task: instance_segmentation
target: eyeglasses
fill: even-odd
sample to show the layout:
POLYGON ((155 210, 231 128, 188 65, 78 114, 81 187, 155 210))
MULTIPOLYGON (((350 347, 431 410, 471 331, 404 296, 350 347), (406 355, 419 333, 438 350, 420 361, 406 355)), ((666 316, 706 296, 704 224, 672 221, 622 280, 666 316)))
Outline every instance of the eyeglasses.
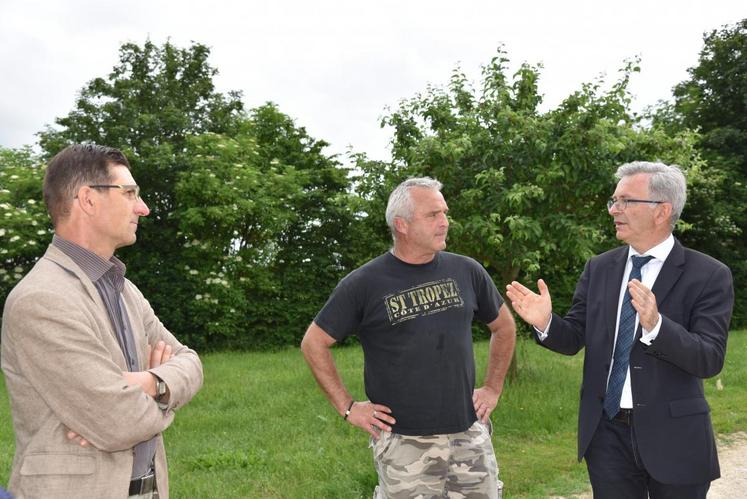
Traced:
POLYGON ((135 184, 127 184, 123 185, 119 184, 100 184, 96 185, 88 185, 89 188, 100 189, 120 189, 124 191, 126 195, 130 196, 134 196, 135 199, 140 199, 140 187, 135 184))
POLYGON ((633 199, 623 198, 622 199, 610 198, 607 202, 607 207, 609 211, 614 207, 622 211, 626 210, 629 204, 647 203, 648 204, 661 204, 666 203, 666 201, 650 200, 633 199))

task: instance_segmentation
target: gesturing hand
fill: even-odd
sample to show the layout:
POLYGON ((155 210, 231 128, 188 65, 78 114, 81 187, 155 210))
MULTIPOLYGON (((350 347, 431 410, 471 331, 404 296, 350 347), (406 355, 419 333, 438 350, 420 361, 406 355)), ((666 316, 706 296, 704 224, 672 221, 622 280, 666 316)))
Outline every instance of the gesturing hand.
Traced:
POLYGON ((552 312, 552 304, 550 294, 547 286, 541 278, 537 283, 540 294, 535 293, 521 284, 515 281, 508 285, 506 294, 511 301, 513 309, 523 320, 543 332, 549 323, 552 312))
POLYGON ((659 314, 655 295, 650 289, 645 286, 637 279, 633 279, 628 282, 628 288, 631 295, 631 304, 639 315, 639 321, 641 325, 645 330, 650 332, 657 325, 659 318, 659 314))
POLYGON ((380 404, 375 404, 369 401, 363 402, 354 402, 351 408, 347 421, 371 434, 374 439, 379 439, 379 430, 391 431, 391 427, 386 423, 393 424, 397 421, 391 415, 391 408, 380 404))

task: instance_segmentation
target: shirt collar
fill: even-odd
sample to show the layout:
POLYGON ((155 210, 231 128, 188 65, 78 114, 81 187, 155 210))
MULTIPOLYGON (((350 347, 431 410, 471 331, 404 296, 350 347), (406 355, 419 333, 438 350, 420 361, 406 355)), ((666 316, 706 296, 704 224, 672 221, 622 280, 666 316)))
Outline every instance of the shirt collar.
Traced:
POLYGON ((111 270, 123 278, 126 271, 126 265, 113 255, 108 261, 85 248, 61 237, 55 234, 52 240, 52 244, 62 251, 77 265, 78 265, 92 282, 97 282, 104 275, 111 270))
POLYGON ((645 256, 649 255, 654 257, 654 259, 664 262, 670 253, 674 246, 674 238, 671 233, 665 240, 647 251, 642 255, 638 253, 629 245, 628 260, 633 256, 645 256))

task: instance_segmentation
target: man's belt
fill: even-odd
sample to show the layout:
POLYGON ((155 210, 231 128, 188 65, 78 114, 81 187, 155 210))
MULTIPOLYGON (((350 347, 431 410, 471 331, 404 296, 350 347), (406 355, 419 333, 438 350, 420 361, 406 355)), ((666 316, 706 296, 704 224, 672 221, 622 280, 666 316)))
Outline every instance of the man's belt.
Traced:
POLYGON ((156 485, 155 474, 152 470, 149 474, 137 479, 135 479, 130 482, 128 496, 138 495, 145 494, 152 492, 156 489, 156 485))

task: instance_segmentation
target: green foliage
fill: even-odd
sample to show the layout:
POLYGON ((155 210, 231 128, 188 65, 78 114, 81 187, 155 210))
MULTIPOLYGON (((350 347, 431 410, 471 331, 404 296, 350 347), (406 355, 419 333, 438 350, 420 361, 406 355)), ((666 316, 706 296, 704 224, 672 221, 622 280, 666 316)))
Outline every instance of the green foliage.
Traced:
POLYGON ((739 22, 705 34, 703 47, 697 65, 689 69, 689 78, 674 88, 674 104, 664 105, 656 112, 655 119, 663 127, 692 129, 700 132, 698 148, 706 162, 702 167, 702 184, 693 186, 685 213, 693 222, 693 229, 682 238, 685 242, 723 261, 731 267, 734 276, 736 295, 734 325, 747 325, 747 221, 747 19, 739 22))
MULTIPOLYGON (((377 480, 365 434, 344 422, 323 397, 297 348, 274 352, 218 353, 202 355, 206 384, 189 405, 179 410, 176 419, 165 435, 172 497, 184 498, 245 497, 300 498, 345 498, 370 497, 377 480)), ((550 352, 523 338, 517 344, 519 377, 505 389, 497 410, 491 415, 494 426, 493 440, 507 497, 566 497, 589 490, 585 464, 576 462, 576 429, 579 384, 582 372, 582 355, 567 357, 550 352)), ((747 331, 731 332, 725 366, 720 376, 704 381, 716 433, 721 435, 747 430, 747 331), (717 380, 724 389, 717 389, 717 380)), ((336 364, 347 386, 358 399, 363 397, 363 357, 359 347, 334 349, 336 364)), ((0 425, 0 484, 6 484, 11 465, 14 439, 11 424, 0 425)), ((488 343, 475 343, 478 380, 484 375, 488 343)), ((10 422, 10 412, 3 382, 0 375, 0 421, 10 422)))
POLYGON ((42 199, 42 182, 44 169, 39 159, 35 157, 29 149, 12 150, 0 147, 0 302, 4 303, 5 298, 14 285, 27 273, 46 248, 52 233, 49 220, 42 199))
POLYGON ((273 242, 278 251, 269 267, 279 291, 273 298, 272 317, 276 322, 268 333, 278 339, 273 344, 297 344, 308 324, 325 302, 338 280, 353 268, 354 256, 348 250, 357 236, 348 172, 335 158, 326 156, 323 152, 328 143, 310 137, 304 128, 296 126, 291 118, 281 113, 272 105, 265 105, 251 112, 252 129, 259 147, 260 158, 265 166, 263 173, 272 173, 272 167, 291 169, 298 174, 300 191, 285 201, 286 210, 293 215, 278 233, 273 242))
POLYGON ((327 144, 315 139, 270 103, 245 114, 237 92, 225 95, 215 92, 212 80, 217 71, 208 64, 209 49, 199 43, 183 50, 168 44, 158 47, 148 41, 143 46, 124 44, 120 51, 120 62, 106 78, 95 78, 82 90, 74 111, 57 121, 60 130, 49 128, 41 134, 41 145, 50 156, 69 143, 89 141, 118 147, 126 153, 152 214, 141 223, 137 244, 120 252, 129 267, 129 276, 142 288, 165 324, 193 345, 201 348, 266 347, 297 343, 307 325, 348 266, 349 259, 342 250, 352 236, 348 228, 354 219, 350 207, 348 174, 335 159, 322 153, 327 144))
POLYGON ((324 142, 315 140, 273 105, 269 104, 254 110, 240 121, 235 136, 204 134, 188 140, 186 168, 179 177, 176 190, 177 208, 172 215, 179 223, 180 237, 185 240, 179 262, 183 264, 182 286, 191 289, 181 311, 185 330, 195 330, 189 326, 197 324, 201 327, 189 336, 193 344, 214 347, 264 348, 297 343, 305 329, 347 267, 340 248, 345 246, 353 219, 348 208, 346 173, 334 159, 323 155, 324 142))
POLYGON ((614 188, 613 171, 623 162, 640 159, 674 161, 686 167, 696 163, 692 134, 671 134, 643 127, 629 107, 628 79, 639 70, 635 62, 626 63, 618 80, 607 89, 603 80, 588 83, 564 100, 557 108, 543 113, 539 107, 543 97, 539 92, 540 68, 524 64, 511 78, 507 74, 507 58, 501 49, 489 64, 483 67, 480 89, 474 89, 464 74, 456 69, 446 89, 430 87, 427 91, 401 103, 398 109, 383 119, 383 125, 394 127, 392 166, 360 160, 357 167, 380 182, 362 184, 362 196, 370 202, 369 214, 382 208, 383 193, 408 176, 427 175, 442 180, 451 218, 449 249, 472 256, 483 264, 501 287, 515 278, 530 282, 541 276, 549 283, 558 310, 567 305, 584 261, 594 254, 615 245, 611 221, 604 204, 614 188))
POLYGON ((136 245, 121 250, 119 255, 128 265, 128 276, 141 287, 163 321, 178 334, 182 331, 199 331, 203 323, 184 323, 180 305, 194 295, 189 287, 183 285, 182 249, 188 240, 179 234, 179 223, 175 216, 177 180, 188 164, 187 145, 189 136, 204 133, 230 133, 236 130, 243 106, 236 92, 223 95, 215 91, 212 79, 218 72, 207 63, 210 51, 205 45, 195 44, 184 50, 167 43, 160 47, 147 40, 143 46, 127 42, 120 49, 120 61, 106 78, 94 78, 82 90, 73 111, 56 121, 57 129, 49 128, 40 134, 40 143, 47 156, 51 156, 70 143, 91 142, 120 148, 127 156, 132 166, 133 175, 142 188, 143 197, 151 210, 151 215, 141 222, 136 245))
MULTIPOLYGON (((719 106, 738 105, 738 101, 716 101, 710 86, 725 94, 728 88, 716 83, 741 75, 736 42, 744 33, 744 25, 709 35, 700 67, 690 70, 694 80, 677 88, 678 104, 659 109, 648 125, 629 111, 628 81, 638 69, 635 61, 627 63, 611 86, 601 79, 584 85, 553 110, 541 111, 540 67, 524 64, 512 75, 507 74, 508 59, 502 49, 483 69, 478 89, 457 69, 445 88, 433 87, 403 102, 381 122, 394 128, 391 163, 368 160, 364 153, 350 155, 356 167, 348 172, 335 157, 324 155, 325 141, 315 139, 271 103, 245 113, 238 93, 216 93, 212 80, 217 71, 208 64, 209 49, 199 43, 188 47, 123 44, 119 62, 107 77, 93 79, 82 90, 73 110, 39 135, 47 158, 69 143, 89 141, 121 148, 128 156, 151 213, 140 225, 137 244, 119 251, 130 269, 127 275, 141 287, 166 325, 198 348, 265 348, 295 343, 341 276, 383 251, 392 243, 382 216, 392 187, 410 175, 430 175, 442 181, 451 212, 450 250, 470 255, 484 264, 500 287, 515 278, 530 283, 541 276, 550 284, 557 310, 566 309, 584 260, 616 244, 604 202, 614 187, 613 170, 622 162, 638 159, 662 160, 683 165, 690 183, 690 200, 679 229, 683 241, 731 264, 742 302, 747 262, 744 256, 745 195, 743 142, 733 140, 744 113, 726 113, 730 124, 719 124, 719 106), (690 130, 700 118, 703 137, 690 130)), ((0 150, 0 236, 3 240, 0 292, 3 296, 43 251, 50 234, 41 199, 42 162, 27 150, 0 150)))

